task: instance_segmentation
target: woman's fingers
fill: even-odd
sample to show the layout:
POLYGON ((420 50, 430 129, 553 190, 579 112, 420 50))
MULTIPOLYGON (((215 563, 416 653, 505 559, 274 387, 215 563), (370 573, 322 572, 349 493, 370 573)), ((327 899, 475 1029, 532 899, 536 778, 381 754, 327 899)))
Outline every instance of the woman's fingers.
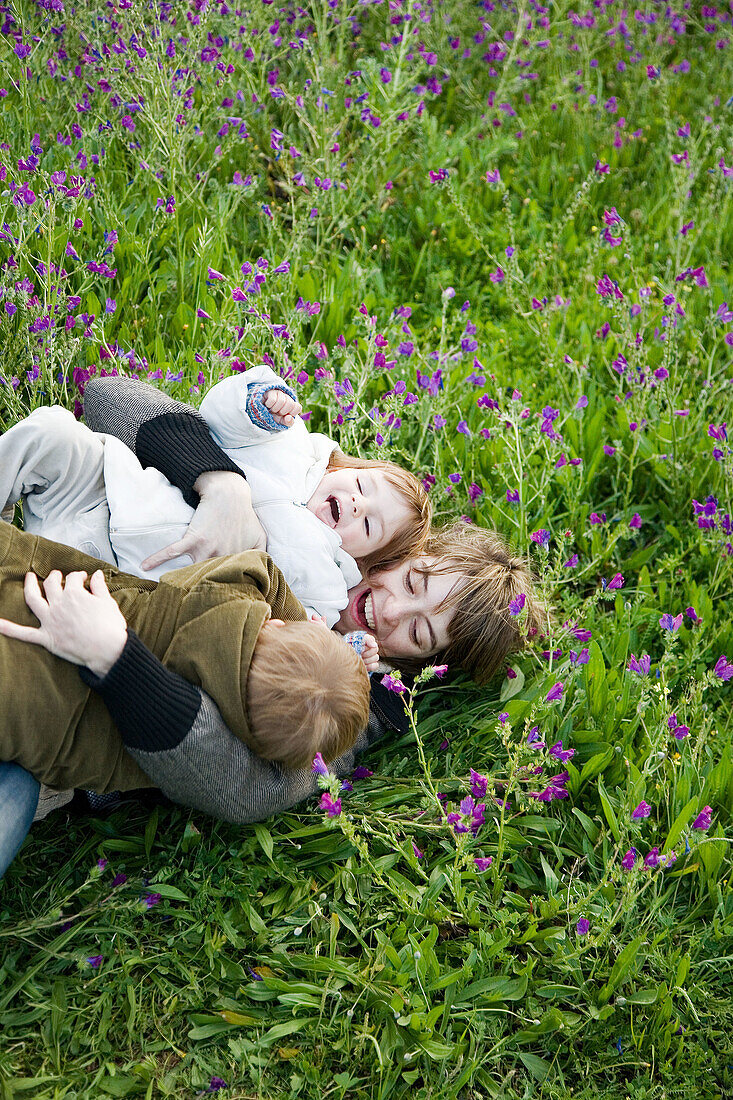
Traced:
POLYGON ((48 604, 41 591, 37 576, 34 573, 30 572, 26 574, 24 582, 24 596, 27 606, 40 621, 43 615, 48 608, 48 604))
POLYGON ((41 638, 42 630, 38 628, 30 627, 15 623, 9 620, 0 619, 0 635, 34 644, 42 644, 41 638))
POLYGON ((90 591, 96 596, 106 596, 111 598, 104 574, 102 570, 97 570, 92 575, 90 582, 90 591))
POLYGON ((43 582, 43 588, 47 601, 57 598, 63 590, 63 574, 58 570, 52 570, 43 582))

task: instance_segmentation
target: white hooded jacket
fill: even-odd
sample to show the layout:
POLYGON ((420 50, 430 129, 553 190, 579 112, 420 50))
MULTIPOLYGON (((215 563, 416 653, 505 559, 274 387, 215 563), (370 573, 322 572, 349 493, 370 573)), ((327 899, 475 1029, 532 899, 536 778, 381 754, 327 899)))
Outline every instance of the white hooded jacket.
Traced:
MULTIPOLYGON (((282 379, 263 364, 217 383, 206 395, 199 409, 209 426, 213 438, 246 475, 255 510, 267 536, 267 551, 284 574, 289 586, 308 612, 323 616, 331 629, 348 603, 347 591, 362 579, 354 559, 342 549, 340 536, 305 507, 322 479, 337 444, 321 433, 309 433, 301 418, 285 430, 271 432, 255 423, 245 409, 250 384, 282 385, 282 379)), ((167 571, 191 563, 187 554, 143 575, 139 564, 151 554, 182 537, 194 512, 177 489, 154 467, 143 468, 134 454, 120 441, 108 434, 105 438, 104 476, 110 511, 110 538, 120 569, 156 579, 167 571)))

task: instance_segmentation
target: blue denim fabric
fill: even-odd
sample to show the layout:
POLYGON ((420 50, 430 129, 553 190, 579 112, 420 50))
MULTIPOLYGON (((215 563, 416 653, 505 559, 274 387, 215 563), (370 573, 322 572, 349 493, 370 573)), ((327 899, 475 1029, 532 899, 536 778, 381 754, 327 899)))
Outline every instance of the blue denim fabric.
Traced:
POLYGON ((29 830, 34 817, 38 802, 40 786, 35 778, 17 764, 0 761, 0 878, 3 877, 29 830))

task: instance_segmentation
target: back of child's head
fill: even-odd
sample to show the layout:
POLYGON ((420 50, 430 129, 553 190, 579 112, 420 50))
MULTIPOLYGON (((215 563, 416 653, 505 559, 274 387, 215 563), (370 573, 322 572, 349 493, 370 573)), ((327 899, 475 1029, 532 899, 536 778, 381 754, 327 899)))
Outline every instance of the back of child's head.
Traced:
POLYGON ((362 660, 340 636, 319 623, 299 621, 280 624, 266 623, 260 632, 251 663, 247 687, 247 697, 251 736, 249 744, 259 756, 292 767, 309 766, 319 751, 327 763, 350 749, 369 722, 369 678, 362 660))
POLYGON ((373 553, 360 558, 359 564, 363 574, 377 564, 383 566, 399 562, 419 552, 429 534, 432 515, 432 507, 427 493, 419 479, 411 472, 390 461, 368 460, 353 456, 336 449, 330 457, 328 469, 368 469, 382 472, 386 480, 400 495, 408 506, 410 517, 409 521, 394 532, 388 543, 373 553))
POLYGON ((450 666, 460 666, 479 684, 485 684, 502 665, 510 653, 523 647, 526 635, 534 636, 547 624, 549 611, 535 595, 533 578, 527 560, 512 554, 507 544, 497 532, 459 522, 432 533, 423 550, 424 556, 440 559, 428 569, 431 574, 457 573, 462 575, 442 606, 454 610, 448 626, 448 647, 438 656, 450 666), (508 603, 523 594, 525 599, 520 618, 523 629, 519 628, 517 616, 511 614, 508 603))

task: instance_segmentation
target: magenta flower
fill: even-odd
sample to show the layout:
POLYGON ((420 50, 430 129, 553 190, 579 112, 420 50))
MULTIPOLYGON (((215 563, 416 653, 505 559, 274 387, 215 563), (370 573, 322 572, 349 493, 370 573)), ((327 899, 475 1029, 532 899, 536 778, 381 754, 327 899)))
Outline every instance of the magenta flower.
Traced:
POLYGON ((607 584, 607 590, 617 590, 622 588, 624 584, 624 576, 618 571, 607 584))
POLYGON ((524 608, 526 601, 526 596, 524 593, 520 593, 509 601, 508 607, 509 611, 512 616, 518 616, 524 608))
POLYGON ((644 861, 645 866, 649 868, 656 868, 660 861, 659 848, 655 846, 649 852, 645 858, 644 861))
POLYGON ((549 531, 545 529, 540 529, 530 534, 530 540, 543 547, 547 547, 550 541, 551 535, 549 531))
POLYGON ((355 780, 360 780, 370 778, 374 772, 364 765, 359 765, 354 770, 351 777, 355 780))
POLYGON ((708 805, 706 805, 696 818, 691 827, 694 829, 706 831, 710 828, 712 821, 712 808, 708 805))
POLYGON ((145 906, 148 910, 152 908, 162 900, 162 894, 153 892, 146 895, 143 900, 145 906))
POLYGON ((486 871, 493 862, 493 857, 484 857, 474 856, 474 866, 477 871, 482 872, 486 871))
POLYGON ((490 183, 497 184, 501 182, 500 174, 498 170, 489 170, 486 174, 486 180, 490 183))
POLYGON ((683 614, 681 613, 673 617, 670 613, 665 613, 659 620, 659 624, 662 629, 671 633, 676 633, 681 627, 683 619, 683 614))
POLYGON ((546 695, 546 702, 553 702, 562 699, 564 688, 564 682, 556 682, 546 695))
POLYGON ((397 678, 387 673, 381 680, 381 684, 388 690, 396 694, 404 694, 407 690, 406 686, 397 678))
POLYGON ((549 755, 563 763, 572 758, 575 754, 575 748, 563 749, 563 745, 562 740, 554 744, 549 750, 549 755))
POLYGON ((590 923, 588 919, 582 916, 577 922, 576 927, 576 931, 579 936, 585 936, 589 931, 590 927, 590 923))
POLYGON ((716 664, 713 671, 717 677, 723 681, 730 681, 733 677, 733 663, 728 662, 726 655, 721 655, 716 664))
POLYGON ((642 524, 642 519, 639 513, 634 513, 632 517, 629 521, 629 527, 633 529, 637 529, 641 528, 642 524))
POLYGON ((646 801, 642 800, 633 811, 631 816, 633 820, 638 820, 649 817, 651 810, 651 806, 646 801))
POLYGON ((573 568, 577 566, 579 561, 579 557, 578 554, 574 554, 564 563, 563 568, 573 568))
POLYGON ((424 856, 424 852, 421 851, 414 842, 415 841, 411 841, 412 845, 413 852, 415 856, 418 860, 422 859, 424 856))
POLYGON ((326 790, 321 796, 319 805, 321 810, 326 812, 329 818, 333 818, 340 815, 342 807, 340 798, 334 800, 330 793, 326 790))
POLYGON ((685 609, 685 614, 692 623, 697 623, 701 621, 694 607, 690 606, 685 609))
POLYGON ((85 958, 88 965, 94 969, 96 969, 102 964, 104 957, 103 955, 96 955, 85 958))
POLYGON ((631 847, 625 854, 621 861, 622 868, 626 871, 630 871, 633 867, 636 860, 637 852, 636 847, 631 847))

